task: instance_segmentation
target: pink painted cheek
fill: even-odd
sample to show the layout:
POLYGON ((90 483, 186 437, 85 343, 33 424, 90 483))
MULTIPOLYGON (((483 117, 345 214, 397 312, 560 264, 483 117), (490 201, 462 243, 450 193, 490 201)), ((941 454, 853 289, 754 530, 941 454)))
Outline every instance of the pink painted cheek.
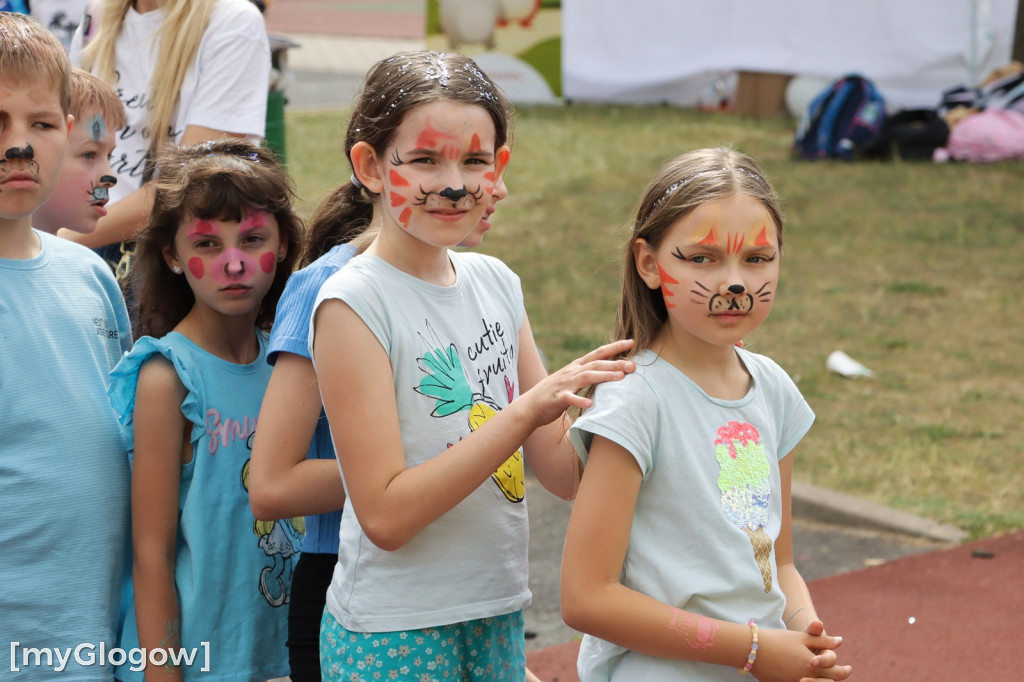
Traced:
POLYGON ((276 254, 269 251, 264 253, 260 257, 260 265, 264 273, 268 274, 272 273, 275 269, 277 261, 276 254))
POLYGON ((202 279, 205 273, 205 268, 202 259, 198 257, 191 257, 189 260, 187 265, 192 276, 196 279, 202 279))

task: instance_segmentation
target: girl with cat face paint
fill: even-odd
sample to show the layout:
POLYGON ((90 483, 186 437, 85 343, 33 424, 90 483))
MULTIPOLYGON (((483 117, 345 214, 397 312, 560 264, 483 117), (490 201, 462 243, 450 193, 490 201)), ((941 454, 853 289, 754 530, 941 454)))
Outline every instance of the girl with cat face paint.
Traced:
POLYGON ((354 177, 335 196, 333 234, 363 250, 323 284, 312 311, 310 349, 347 496, 341 520, 339 558, 328 593, 321 628, 321 665, 324 679, 383 678, 526 679, 522 608, 528 603, 524 456, 545 486, 568 498, 576 490, 576 458, 558 421, 568 405, 589 403, 574 394, 583 385, 620 378, 630 363, 603 360, 629 343, 600 349, 547 378, 529 327, 518 278, 495 258, 450 248, 473 239, 509 159, 510 111, 503 95, 469 58, 456 54, 412 51, 383 60, 370 69, 353 110, 345 142, 354 177))
POLYGON ((580 680, 734 680, 737 672, 765 680, 844 680, 852 670, 838 663, 837 650, 843 638, 827 635, 794 563, 790 527, 790 492, 795 448, 815 417, 789 376, 770 359, 737 347, 739 340, 762 324, 773 306, 780 271, 783 219, 780 200, 753 158, 727 149, 702 149, 679 156, 664 166, 645 190, 624 255, 623 289, 613 338, 635 338, 636 371, 622 381, 603 384, 590 393, 595 404, 572 425, 569 435, 587 464, 567 532, 562 567, 562 612, 567 624, 585 633, 578 660, 580 680))

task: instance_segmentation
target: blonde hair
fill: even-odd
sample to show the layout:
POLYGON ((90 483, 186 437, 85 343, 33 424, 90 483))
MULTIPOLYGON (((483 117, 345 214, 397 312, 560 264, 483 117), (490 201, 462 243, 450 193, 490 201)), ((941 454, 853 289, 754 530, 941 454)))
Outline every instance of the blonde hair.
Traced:
POLYGON ((106 122, 109 129, 116 130, 126 126, 126 118, 123 104, 116 92, 109 84, 88 72, 78 68, 73 68, 71 81, 72 85, 70 112, 75 118, 75 123, 78 124, 87 112, 98 112, 106 122))
POLYGON ((747 195, 764 205, 776 226, 778 245, 781 253, 783 237, 784 214, 780 198, 754 159, 749 156, 727 148, 706 148, 683 154, 666 163, 648 185, 639 204, 629 238, 623 251, 623 277, 621 298, 612 339, 635 339, 630 356, 648 347, 667 318, 667 310, 660 291, 650 289, 638 274, 633 253, 633 245, 637 239, 643 239, 656 250, 673 225, 700 205, 739 194, 747 195))
POLYGON ((43 78, 53 85, 65 116, 69 113, 71 105, 71 64, 62 45, 55 35, 28 16, 15 13, 0 12, 0 78, 5 82, 28 82, 43 78))
MULTIPOLYGON (((165 15, 157 36, 159 50, 150 83, 150 114, 149 121, 151 149, 158 149, 167 141, 175 107, 186 72, 193 62, 208 24, 212 9, 217 0, 157 0, 165 15)), ((82 51, 83 64, 110 84, 115 83, 116 43, 125 15, 134 4, 134 0, 101 0, 99 7, 99 28, 96 35, 82 51)))

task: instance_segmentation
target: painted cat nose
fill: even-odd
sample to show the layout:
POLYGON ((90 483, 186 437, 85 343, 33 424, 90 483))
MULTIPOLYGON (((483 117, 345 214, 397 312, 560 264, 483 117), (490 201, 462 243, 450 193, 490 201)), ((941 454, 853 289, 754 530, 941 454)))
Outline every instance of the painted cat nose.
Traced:
POLYGON ((458 190, 449 187, 439 192, 439 196, 454 202, 456 202, 464 198, 468 195, 468 190, 464 187, 458 190))
POLYGON ((745 292, 745 287, 741 284, 733 284, 728 287, 728 291, 733 294, 739 295, 745 292))
POLYGON ((18 159, 33 160, 34 156, 34 151, 30 144, 27 144, 24 148, 14 147, 9 148, 6 150, 4 155, 6 159, 11 160, 18 159))

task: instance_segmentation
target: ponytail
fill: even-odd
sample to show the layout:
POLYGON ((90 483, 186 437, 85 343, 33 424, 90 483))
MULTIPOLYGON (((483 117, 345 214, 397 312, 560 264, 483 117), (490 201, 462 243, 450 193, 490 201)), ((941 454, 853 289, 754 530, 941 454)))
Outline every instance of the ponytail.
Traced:
POLYGON ((341 185, 322 200, 316 209, 310 221, 304 244, 301 265, 305 266, 313 262, 335 246, 356 240, 356 244, 360 251, 364 249, 377 230, 368 230, 372 222, 373 214, 373 200, 350 181, 341 185))

